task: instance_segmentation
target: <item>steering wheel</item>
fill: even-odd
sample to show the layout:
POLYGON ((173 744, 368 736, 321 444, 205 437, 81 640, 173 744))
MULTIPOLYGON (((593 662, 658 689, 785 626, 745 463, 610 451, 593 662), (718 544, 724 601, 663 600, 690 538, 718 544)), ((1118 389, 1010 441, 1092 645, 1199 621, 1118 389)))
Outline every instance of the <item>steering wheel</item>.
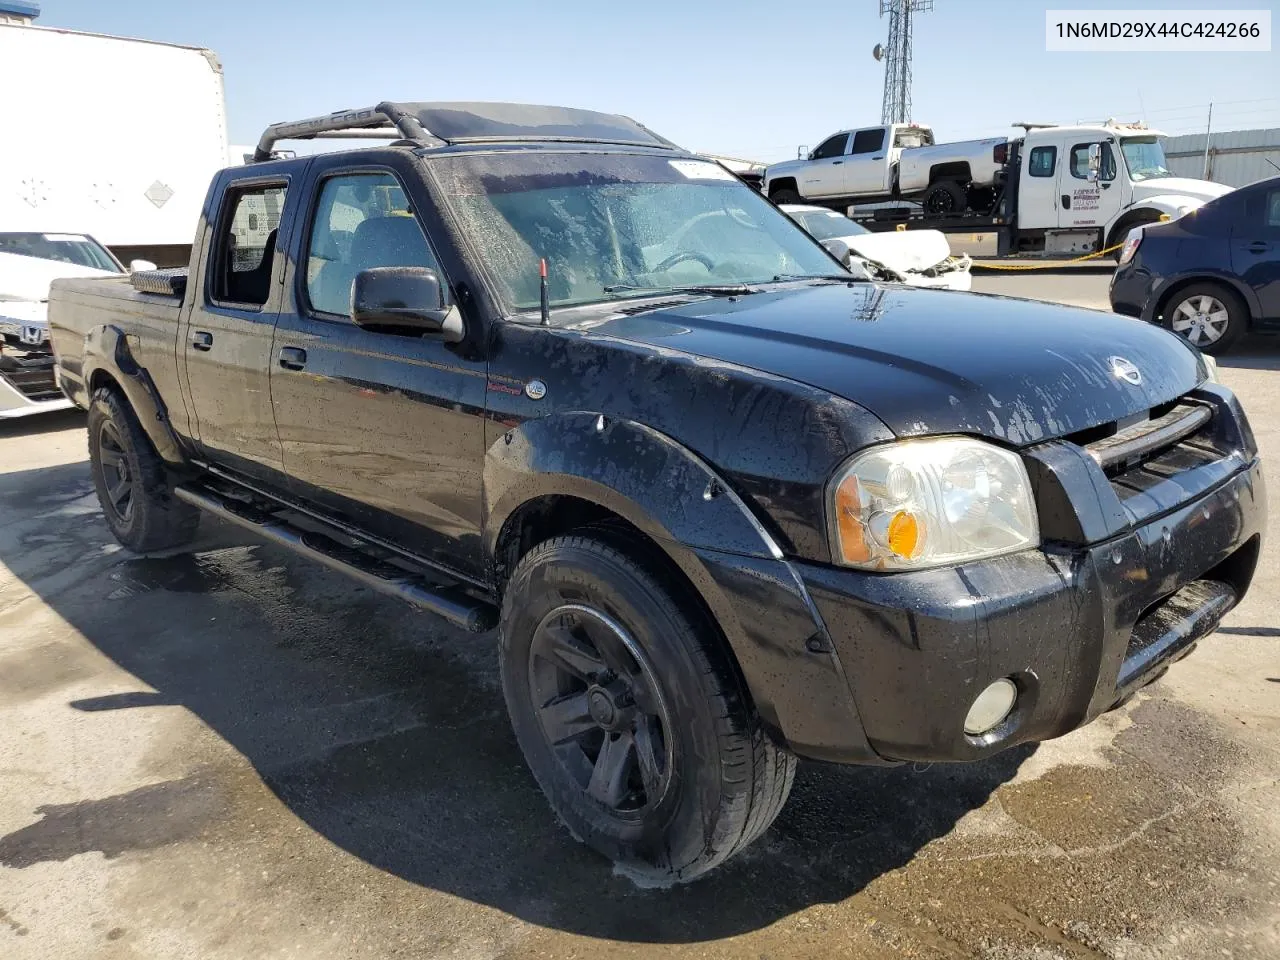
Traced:
POLYGON ((692 251, 678 251, 655 266, 651 272, 663 272, 685 261, 693 260, 702 264, 709 271, 714 270, 714 263, 707 257, 700 253, 692 251))

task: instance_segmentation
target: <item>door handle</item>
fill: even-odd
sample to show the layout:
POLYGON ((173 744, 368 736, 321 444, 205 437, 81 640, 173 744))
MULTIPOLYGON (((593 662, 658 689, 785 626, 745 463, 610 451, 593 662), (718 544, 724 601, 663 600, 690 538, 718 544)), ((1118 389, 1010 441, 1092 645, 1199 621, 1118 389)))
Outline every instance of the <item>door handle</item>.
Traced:
POLYGON ((294 370, 300 370, 304 368, 307 360, 307 354, 305 350, 301 348, 285 346, 281 348, 278 355, 280 366, 285 369, 294 370))
POLYGON ((1061 195, 1061 199, 1062 205, 1064 209, 1070 209, 1070 196, 1065 194, 1061 195))
POLYGON ((202 351, 208 351, 212 348, 213 342, 213 335, 205 331, 195 331, 192 336, 191 344, 194 349, 202 351))
POLYGON ((880 160, 884 159, 883 155, 879 155, 881 156, 874 156, 870 159, 876 160, 880 160))
POLYGON ((1247 248, 1250 253, 1257 254, 1266 253, 1270 246, 1268 243, 1261 241, 1254 241, 1247 248))
POLYGON ((843 161, 841 160, 833 160, 832 163, 834 165, 838 165, 843 163, 843 161))

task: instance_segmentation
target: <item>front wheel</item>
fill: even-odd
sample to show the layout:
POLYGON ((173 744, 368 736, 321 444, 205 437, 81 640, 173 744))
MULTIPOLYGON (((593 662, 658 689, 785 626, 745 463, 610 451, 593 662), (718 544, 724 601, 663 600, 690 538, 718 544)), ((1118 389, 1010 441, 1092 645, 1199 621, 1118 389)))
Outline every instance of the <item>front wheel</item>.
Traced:
POLYGON ((770 195, 770 199, 775 205, 794 204, 800 204, 804 202, 803 198, 794 190, 784 188, 775 190, 770 195))
POLYGON ((1216 355, 1226 352, 1243 336, 1248 324, 1247 306, 1232 290, 1215 283, 1200 283, 1186 287, 1171 298, 1163 311, 1164 321, 1168 327, 1205 353, 1216 355))
POLYGON ((577 838, 636 874, 663 881, 689 880, 713 868, 761 835, 781 810, 791 786, 797 761, 767 738, 720 637, 694 627, 702 619, 675 598, 631 552, 593 536, 565 536, 541 544, 520 560, 503 599, 500 652, 503 689, 517 739, 534 775, 557 814, 577 838))

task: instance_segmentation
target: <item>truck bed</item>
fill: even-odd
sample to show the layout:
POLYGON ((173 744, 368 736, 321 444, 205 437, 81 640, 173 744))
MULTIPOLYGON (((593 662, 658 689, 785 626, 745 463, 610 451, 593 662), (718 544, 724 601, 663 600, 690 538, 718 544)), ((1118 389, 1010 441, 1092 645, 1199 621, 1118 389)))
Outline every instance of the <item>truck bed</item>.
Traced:
MULTIPOLYGON (((78 406, 87 408, 92 390, 91 371, 85 372, 84 361, 86 338, 102 335, 103 328, 114 327, 124 334, 129 353, 136 364, 145 368, 164 397, 179 397, 176 348, 183 302, 182 297, 139 290, 130 276, 106 279, 62 279, 52 283, 48 312, 52 347, 58 363, 60 386, 78 406)), ((172 271, 154 271, 166 275, 172 271)), ((141 281, 145 275, 135 275, 141 281)))

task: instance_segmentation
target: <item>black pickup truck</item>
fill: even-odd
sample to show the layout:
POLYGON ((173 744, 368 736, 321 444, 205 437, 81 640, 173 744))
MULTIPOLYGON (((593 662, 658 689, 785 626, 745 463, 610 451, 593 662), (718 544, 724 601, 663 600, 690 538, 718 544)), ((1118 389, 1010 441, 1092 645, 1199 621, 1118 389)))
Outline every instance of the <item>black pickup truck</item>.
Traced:
POLYGON ((376 107, 269 127, 251 164, 219 173, 205 203, 189 270, 55 283, 49 311, 61 387, 87 411, 92 472, 111 531, 136 552, 188 543, 204 510, 479 633, 497 626, 504 693, 517 739, 549 801, 575 836, 629 867, 689 879, 760 837, 786 801, 798 757, 857 764, 976 760, 1018 743, 1060 736, 1115 706, 1206 637, 1249 587, 1265 523, 1265 493, 1255 441, 1239 404, 1194 349, 1168 332, 1119 316, 987 296, 912 289, 863 279, 737 178, 627 118, 571 109, 500 104, 382 103, 376 107), (277 140, 356 133, 398 139, 388 145, 292 159, 274 156, 277 140))

